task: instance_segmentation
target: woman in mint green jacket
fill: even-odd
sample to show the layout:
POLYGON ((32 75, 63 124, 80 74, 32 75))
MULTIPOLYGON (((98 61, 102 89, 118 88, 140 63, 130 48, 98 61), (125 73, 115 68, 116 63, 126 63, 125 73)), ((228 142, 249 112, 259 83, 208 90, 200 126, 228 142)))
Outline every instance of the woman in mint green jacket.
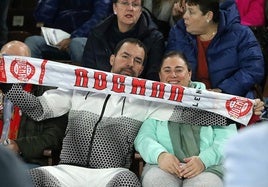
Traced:
MULTIPOLYGON (((139 152, 146 163, 142 175, 142 185, 145 187, 149 186, 168 187, 178 186, 189 187, 197 187, 201 186, 212 187, 219 187, 223 186, 222 178, 223 172, 222 164, 223 154, 223 147, 228 139, 237 132, 235 124, 228 126, 208 126, 204 127, 196 126, 191 126, 183 124, 178 125, 168 121, 159 121, 152 119, 148 119, 143 124, 135 140, 135 149, 139 152)), ((196 88, 197 89, 205 89, 205 84, 197 82, 191 82, 191 68, 183 55, 173 51, 164 56, 159 75, 161 82, 196 88)), ((207 120, 201 116, 195 116, 201 120, 207 120)))

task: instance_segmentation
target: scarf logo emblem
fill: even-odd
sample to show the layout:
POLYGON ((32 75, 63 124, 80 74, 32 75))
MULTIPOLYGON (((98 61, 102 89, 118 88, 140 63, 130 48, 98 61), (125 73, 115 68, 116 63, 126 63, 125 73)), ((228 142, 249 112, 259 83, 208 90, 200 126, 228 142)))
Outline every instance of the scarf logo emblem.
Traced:
POLYGON ((17 58, 11 62, 10 70, 13 76, 19 80, 25 82, 23 81, 27 81, 31 79, 35 73, 35 69, 33 65, 29 63, 26 59, 17 59, 17 58))
POLYGON ((250 99, 239 97, 234 97, 226 101, 226 108, 230 116, 235 117, 233 118, 238 118, 244 116, 250 111, 253 104, 248 100, 250 99))

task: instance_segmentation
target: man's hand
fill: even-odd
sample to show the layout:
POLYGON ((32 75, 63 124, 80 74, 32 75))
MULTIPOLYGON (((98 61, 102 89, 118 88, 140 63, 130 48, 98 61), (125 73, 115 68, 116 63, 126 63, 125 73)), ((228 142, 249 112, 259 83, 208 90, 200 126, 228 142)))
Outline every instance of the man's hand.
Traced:
POLYGON ((180 171, 179 173, 180 169, 180 161, 173 155, 169 153, 165 152, 164 152, 160 154, 158 158, 158 162, 159 168, 165 171, 178 176, 180 178, 181 178, 180 171))
POLYGON ((172 10, 172 14, 174 21, 177 21, 182 18, 185 11, 185 0, 179 0, 178 2, 174 3, 172 10))
POLYGON ((182 168, 180 172, 181 176, 185 178, 191 178, 198 175, 199 174, 203 171, 204 171, 205 167, 203 163, 199 157, 197 156, 191 156, 193 157, 185 158, 184 161, 186 163, 182 168))
POLYGON ((13 140, 9 140, 11 139, 7 140, 9 141, 7 145, 6 146, 7 148, 11 150, 17 154, 20 154, 20 150, 17 143, 13 140))
POLYGON ((57 44, 57 45, 59 48, 59 50, 66 51, 68 51, 70 42, 71 42, 71 39, 69 38, 65 39, 62 40, 62 41, 57 44))
POLYGON ((255 103, 255 104, 253 108, 254 114, 257 115, 261 115, 262 114, 262 110, 264 110, 264 102, 259 99, 254 99, 255 103))
POLYGON ((217 93, 222 93, 222 90, 218 88, 213 88, 215 89, 208 89, 208 91, 219 92, 217 93))

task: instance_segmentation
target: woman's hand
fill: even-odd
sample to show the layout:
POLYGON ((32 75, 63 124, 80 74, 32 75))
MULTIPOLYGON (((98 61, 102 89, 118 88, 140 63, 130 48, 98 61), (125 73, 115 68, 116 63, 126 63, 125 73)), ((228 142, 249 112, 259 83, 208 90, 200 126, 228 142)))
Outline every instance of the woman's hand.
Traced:
POLYGON ((181 178, 180 171, 180 161, 173 155, 169 153, 165 152, 164 152, 160 154, 158 158, 158 164, 159 168, 165 171, 178 176, 180 178, 181 178))
POLYGON ((191 178, 198 175, 199 174, 205 170, 205 167, 203 163, 199 157, 197 156, 191 156, 193 157, 185 158, 184 161, 186 164, 184 164, 184 165, 180 171, 181 176, 185 178, 191 178))

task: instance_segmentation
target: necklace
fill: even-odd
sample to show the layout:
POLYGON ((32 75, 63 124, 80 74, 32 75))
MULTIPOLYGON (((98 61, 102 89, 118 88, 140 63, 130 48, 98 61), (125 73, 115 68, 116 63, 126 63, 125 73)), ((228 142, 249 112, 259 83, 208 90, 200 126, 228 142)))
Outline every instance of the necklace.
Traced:
POLYGON ((213 32, 209 34, 199 35, 200 39, 200 40, 204 41, 208 41, 213 39, 216 34, 216 31, 213 32))

